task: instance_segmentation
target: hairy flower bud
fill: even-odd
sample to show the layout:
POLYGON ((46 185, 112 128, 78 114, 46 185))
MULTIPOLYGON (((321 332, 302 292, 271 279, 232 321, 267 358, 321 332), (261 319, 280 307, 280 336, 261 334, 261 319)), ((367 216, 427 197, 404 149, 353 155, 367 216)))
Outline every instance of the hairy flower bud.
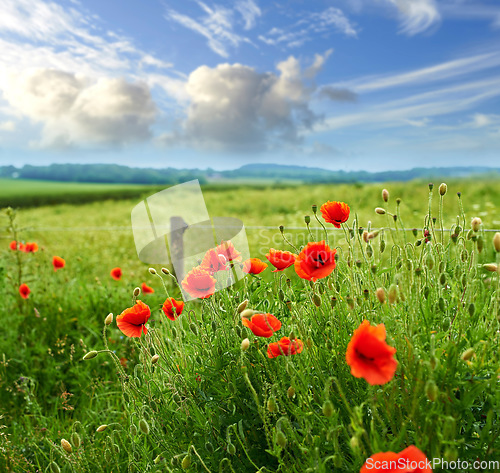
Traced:
POLYGON ((111 324, 113 321, 113 314, 111 313, 109 313, 107 317, 106 317, 104 322, 107 326, 111 325, 111 324))
POLYGON ((158 354, 156 354, 152 356, 151 360, 151 364, 153 364, 153 365, 157 363, 160 357, 158 354))
POLYGON ((100 425, 96 430, 96 432, 100 433, 101 432, 105 431, 107 429, 108 425, 104 424, 102 425, 100 425))
POLYGON ((382 208, 378 207, 375 210, 376 213, 382 215, 386 214, 386 210, 382 208))
POLYGON ((84 355, 83 360, 88 360, 94 358, 98 355, 98 352, 94 350, 93 350, 91 351, 90 351, 84 355))
POLYGON ((387 203, 389 199, 389 191, 387 189, 383 189, 382 192, 382 197, 384 201, 385 202, 387 203))
POLYGON ((446 194, 447 190, 447 184, 445 183, 441 183, 439 187, 439 192, 441 196, 444 196, 446 194))
POLYGON ((472 229, 474 232, 478 232, 481 224, 482 224, 482 222, 481 218, 477 217, 476 217, 472 219, 471 225, 472 229))
POLYGON ((378 300, 381 304, 385 303, 386 297, 384 288, 380 287, 381 288, 377 288, 376 292, 376 296, 378 300))
POLYGON ((248 338, 245 338, 241 343, 241 350, 244 351, 248 350, 249 346, 250 346, 250 342, 248 338))
POLYGON ((72 453, 72 447, 70 443, 65 439, 61 439, 61 447, 68 453, 72 453))
POLYGON ((241 314, 246 308, 248 304, 248 299, 246 299, 240 303, 237 308, 237 312, 241 314))

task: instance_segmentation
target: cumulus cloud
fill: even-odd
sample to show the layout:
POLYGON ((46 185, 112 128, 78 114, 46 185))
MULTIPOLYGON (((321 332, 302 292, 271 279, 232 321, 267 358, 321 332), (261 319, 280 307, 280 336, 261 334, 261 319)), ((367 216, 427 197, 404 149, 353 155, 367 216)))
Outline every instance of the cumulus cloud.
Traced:
MULTIPOLYGON (((186 84, 186 91, 190 100, 186 118, 177 132, 164 135, 162 139, 164 143, 170 145, 182 142, 205 148, 245 151, 263 150, 286 143, 300 142, 304 130, 310 129, 320 118, 309 108, 310 101, 316 90, 309 70, 307 76, 296 58, 292 56, 276 65, 278 73, 259 73, 252 68, 241 64, 222 64, 215 67, 201 66, 191 73, 186 84)), ((315 71, 318 72, 323 60, 317 57, 315 61, 315 71)))
POLYGON ((22 115, 43 125, 43 136, 39 145, 63 147, 87 144, 121 144, 146 139, 151 136, 150 127, 156 117, 156 109, 147 86, 140 82, 132 83, 122 78, 102 78, 94 82, 84 76, 53 69, 34 69, 18 74, 11 74, 3 88, 4 97, 11 106, 22 115))

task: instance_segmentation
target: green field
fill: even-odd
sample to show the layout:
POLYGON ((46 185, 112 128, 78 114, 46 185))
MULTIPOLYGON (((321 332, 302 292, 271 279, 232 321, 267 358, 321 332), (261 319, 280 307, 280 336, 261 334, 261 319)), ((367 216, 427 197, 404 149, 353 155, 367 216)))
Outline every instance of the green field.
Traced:
MULTIPOLYGON (((0 181, 0 202, 19 208, 14 213, 2 211, 0 256, 2 336, 0 348, 0 472, 40 471, 89 472, 311 472, 358 472, 369 455, 416 446, 430 458, 494 461, 500 459, 499 321, 499 273, 486 271, 482 264, 500 262, 492 244, 493 230, 500 228, 500 181, 449 180, 447 192, 441 199, 436 181, 430 204, 428 182, 343 185, 207 187, 202 190, 211 216, 239 217, 246 226, 251 255, 263 259, 270 248, 294 251, 284 240, 277 227, 284 225, 284 236, 300 250, 308 241, 322 241, 326 235, 310 208, 330 200, 347 202, 352 210, 345 231, 326 224, 330 246, 339 248, 335 272, 313 284, 298 277, 292 267, 279 274, 266 271, 202 301, 189 301, 177 321, 168 321, 160 310, 166 296, 162 281, 138 260, 130 226, 130 212, 137 203, 160 188, 154 187, 0 181), (396 349, 398 366, 394 379, 375 387, 352 375, 344 355, 354 330, 365 320, 386 326, 388 344, 396 349), (145 281, 156 292, 138 297, 152 308, 149 335, 138 340, 125 337, 114 322, 103 331, 105 318, 110 312, 117 315, 132 304, 133 289, 145 281), (283 328, 269 340, 254 335, 242 325, 236 307, 247 298, 249 308, 277 316, 283 328), (292 333, 305 344, 301 354, 268 359, 266 345, 292 333), (15 232, 19 241, 39 243, 39 251, 31 254, 9 250, 15 232), (367 245, 359 228, 384 230, 367 245), (67 266, 55 272, 51 263, 53 255, 64 257, 67 266), (26 301, 19 296, 19 283, 27 283, 32 292, 26 301), (120 281, 110 278, 110 269, 119 266, 124 272, 120 281), (83 362, 82 357, 91 350, 106 350, 110 350, 83 362), (471 231, 471 218, 480 216, 482 224, 478 232, 471 231), (431 243, 422 243, 424 225, 431 231, 431 243), (73 201, 34 207, 37 202, 59 202, 69 196, 73 201), (382 202, 381 188, 390 190, 389 203, 382 202), (387 302, 378 302, 376 289, 382 288, 387 302), (304 215, 311 216, 311 234, 304 225, 304 215), (61 447, 61 438, 70 441, 71 453, 61 447), (374 213, 379 206, 398 217, 374 213), (459 224, 461 229, 455 242, 449 237, 459 224), (241 350, 241 341, 249 337, 249 350, 241 350), (160 354, 159 364, 151 365, 151 355, 160 354), (424 218, 430 210, 435 224, 424 218), (100 425, 109 425, 103 432, 95 432, 100 425)), ((163 275, 169 296, 181 296, 171 276, 163 275)))

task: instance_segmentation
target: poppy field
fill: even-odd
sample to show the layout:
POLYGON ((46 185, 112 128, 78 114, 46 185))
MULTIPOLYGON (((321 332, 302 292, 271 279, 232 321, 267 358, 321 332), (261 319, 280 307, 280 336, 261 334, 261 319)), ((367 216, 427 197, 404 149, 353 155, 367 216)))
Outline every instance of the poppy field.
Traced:
POLYGON ((130 226, 130 211, 138 199, 23 209, 3 208, 0 264, 3 335, 0 340, 0 472, 221 472, 246 473, 500 471, 500 231, 500 200, 498 181, 458 180, 444 184, 324 185, 274 189, 238 188, 203 192, 210 214, 239 217, 247 227, 251 259, 243 259, 239 248, 229 240, 218 242, 178 281, 170 267, 143 264, 137 257, 130 226), (218 291, 236 267, 248 275, 243 280, 218 291), (196 299, 184 302, 181 289, 196 299))

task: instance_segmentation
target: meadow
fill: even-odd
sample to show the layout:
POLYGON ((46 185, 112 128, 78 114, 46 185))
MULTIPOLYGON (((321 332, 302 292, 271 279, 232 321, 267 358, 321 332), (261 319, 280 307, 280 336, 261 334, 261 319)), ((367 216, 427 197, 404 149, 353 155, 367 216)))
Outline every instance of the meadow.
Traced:
MULTIPOLYGON (((495 231, 500 227, 500 182, 484 178, 448 181, 446 193, 437 181, 432 188, 426 182, 344 185, 206 187, 203 191, 210 216, 239 217, 246 226, 251 255, 269 264, 264 271, 204 299, 187 302, 181 314, 171 321, 161 308, 167 297, 181 298, 177 281, 167 270, 138 261, 130 225, 130 210, 143 198, 159 190, 157 186, 125 189, 134 193, 117 197, 114 188, 105 189, 96 201, 73 188, 52 188, 52 205, 34 207, 33 194, 2 188, 0 202, 18 209, 3 209, 0 259, 1 309, 4 336, 0 340, 0 472, 108 472, 326 472, 391 471, 366 467, 368 459, 380 452, 394 452, 402 458, 435 460, 432 471, 447 471, 442 462, 480 462, 478 471, 497 471, 500 457, 499 324, 499 249, 494 246, 495 231), (378 342, 398 362, 391 376, 372 384, 346 361, 346 351, 365 321, 378 329, 378 342), (276 273, 265 256, 273 248, 300 254, 308 242, 320 242, 326 238, 336 253, 331 273, 312 281, 298 275, 293 266, 276 273), (139 300, 150 306, 149 330, 139 338, 128 337, 117 327, 116 317, 139 300), (338 229, 323 219, 320 208, 326 201, 341 201, 350 205, 349 219, 338 229), (282 326, 268 338, 256 335, 249 322, 256 314, 273 314, 282 326), (36 253, 9 249, 13 240, 38 243, 36 253), (269 355, 270 345, 287 336, 292 348, 269 355), (53 256, 64 258, 65 266, 54 270, 53 256), (27 299, 19 294, 21 283, 30 287, 27 299), (115 281, 109 272, 121 267, 122 276, 115 281), (144 282, 155 292, 138 291, 144 282), (382 196, 382 188, 390 191, 386 203, 382 196), (380 338, 382 323, 388 338, 380 338), (71 203, 63 201, 73 191, 71 203)), ((365 364, 375 363, 375 358, 355 351, 365 364)))

